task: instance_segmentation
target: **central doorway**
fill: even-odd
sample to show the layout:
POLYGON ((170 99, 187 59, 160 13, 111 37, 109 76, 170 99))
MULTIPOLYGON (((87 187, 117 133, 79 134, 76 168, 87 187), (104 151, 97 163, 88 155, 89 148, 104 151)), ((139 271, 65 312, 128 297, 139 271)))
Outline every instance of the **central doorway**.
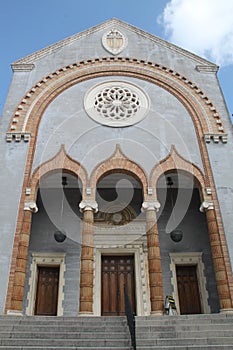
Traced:
POLYGON ((102 256, 101 266, 101 289, 102 293, 101 298, 101 312, 102 316, 125 316, 124 297, 124 285, 126 285, 132 307, 134 313, 136 313, 135 290, 134 255, 126 256, 102 256))

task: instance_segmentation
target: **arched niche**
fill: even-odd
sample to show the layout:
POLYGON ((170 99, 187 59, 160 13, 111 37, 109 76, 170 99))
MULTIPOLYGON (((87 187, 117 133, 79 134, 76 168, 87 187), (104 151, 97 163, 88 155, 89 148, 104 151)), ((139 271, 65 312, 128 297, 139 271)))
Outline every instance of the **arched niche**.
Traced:
POLYGON ((163 284, 165 295, 174 295, 178 306, 179 313, 183 314, 204 313, 212 313, 219 312, 220 307, 214 268, 213 263, 206 215, 200 211, 202 200, 202 191, 201 184, 194 174, 184 170, 176 169, 171 169, 166 171, 158 178, 156 190, 158 200, 161 205, 158 215, 158 226, 163 277, 163 284), (182 295, 182 288, 185 283, 187 288, 186 292, 182 295), (190 298, 190 303, 186 299, 190 298))

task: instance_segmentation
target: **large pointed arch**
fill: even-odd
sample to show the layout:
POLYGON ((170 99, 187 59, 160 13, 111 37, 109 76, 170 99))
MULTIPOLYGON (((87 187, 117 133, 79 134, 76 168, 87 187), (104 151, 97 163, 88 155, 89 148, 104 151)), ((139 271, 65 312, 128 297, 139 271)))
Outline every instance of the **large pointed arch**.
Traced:
POLYGON ((148 183, 147 178, 145 173, 143 169, 136 163, 126 157, 122 151, 119 144, 117 144, 113 155, 106 160, 96 166, 92 173, 90 177, 90 188, 96 188, 98 181, 105 175, 112 172, 118 172, 116 171, 127 173, 135 177, 142 185, 144 199, 147 195, 148 183))
POLYGON ((73 159, 66 153, 65 146, 61 144, 61 147, 57 154, 51 159, 45 162, 36 168, 30 180, 29 184, 29 188, 31 188, 31 195, 30 199, 35 201, 36 199, 37 191, 39 184, 40 179, 46 174, 59 170, 63 170, 64 171, 72 174, 81 180, 83 188, 86 188, 88 179, 87 177, 87 173, 84 167, 79 163, 73 159))
POLYGON ((150 187, 156 188, 158 180, 162 175, 168 172, 175 171, 182 171, 187 173, 193 176, 199 184, 202 199, 206 198, 206 193, 205 189, 210 185, 208 181, 202 172, 195 164, 188 161, 183 158, 177 151, 174 145, 172 145, 171 149, 168 155, 156 165, 153 168, 150 175, 150 187))
POLYGON ((61 68, 45 77, 31 88, 25 95, 17 107, 12 117, 8 132, 8 138, 9 142, 13 137, 19 137, 21 133, 22 135, 26 135, 28 141, 28 135, 36 135, 40 121, 45 110, 52 100, 58 96, 61 92, 74 85, 82 81, 97 77, 108 75, 118 75, 131 76, 149 81, 160 86, 168 91, 178 98, 188 111, 194 123, 197 134, 201 137, 202 135, 211 136, 215 135, 215 142, 217 139, 217 135, 223 139, 225 138, 223 123, 219 114, 216 108, 208 97, 197 85, 173 70, 159 64, 134 58, 111 57, 93 59, 77 62, 61 68))

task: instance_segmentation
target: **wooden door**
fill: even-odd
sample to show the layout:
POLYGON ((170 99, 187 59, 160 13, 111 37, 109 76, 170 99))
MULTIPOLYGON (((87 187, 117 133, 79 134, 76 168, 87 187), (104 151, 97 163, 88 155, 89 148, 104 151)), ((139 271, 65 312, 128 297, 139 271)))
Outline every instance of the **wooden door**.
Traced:
POLYGON ((180 314, 201 314, 201 307, 199 290, 197 277, 196 266, 176 266, 177 282, 179 299, 180 309, 180 314))
POLYGON ((102 313, 103 316, 121 316, 125 315, 124 298, 124 284, 126 285, 131 303, 134 312, 136 311, 135 300, 135 288, 134 265, 134 256, 102 256, 102 295, 101 299, 102 313))
POLYGON ((38 273, 37 290, 35 306, 35 315, 40 315, 53 316, 57 315, 58 290, 59 282, 59 267, 38 266, 38 273))

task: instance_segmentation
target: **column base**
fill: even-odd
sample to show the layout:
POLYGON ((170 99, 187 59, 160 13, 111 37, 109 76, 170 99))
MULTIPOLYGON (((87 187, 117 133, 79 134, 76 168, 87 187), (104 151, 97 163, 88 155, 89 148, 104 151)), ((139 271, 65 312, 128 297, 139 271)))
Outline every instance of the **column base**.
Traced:
POLYGON ((6 312, 7 315, 16 316, 23 316, 23 315, 22 311, 14 310, 7 310, 7 314, 6 312))
POLYGON ((94 313, 92 312, 86 312, 82 311, 84 312, 80 312, 79 311, 78 316, 82 316, 83 318, 83 316, 87 317, 94 316, 94 313))
POLYGON ((233 314, 233 308, 230 308, 226 309, 220 309, 220 313, 223 314, 221 313, 228 314, 233 314))
POLYGON ((151 314, 149 315, 154 316, 163 316, 164 314, 164 312, 160 310, 156 311, 151 311, 151 314))

